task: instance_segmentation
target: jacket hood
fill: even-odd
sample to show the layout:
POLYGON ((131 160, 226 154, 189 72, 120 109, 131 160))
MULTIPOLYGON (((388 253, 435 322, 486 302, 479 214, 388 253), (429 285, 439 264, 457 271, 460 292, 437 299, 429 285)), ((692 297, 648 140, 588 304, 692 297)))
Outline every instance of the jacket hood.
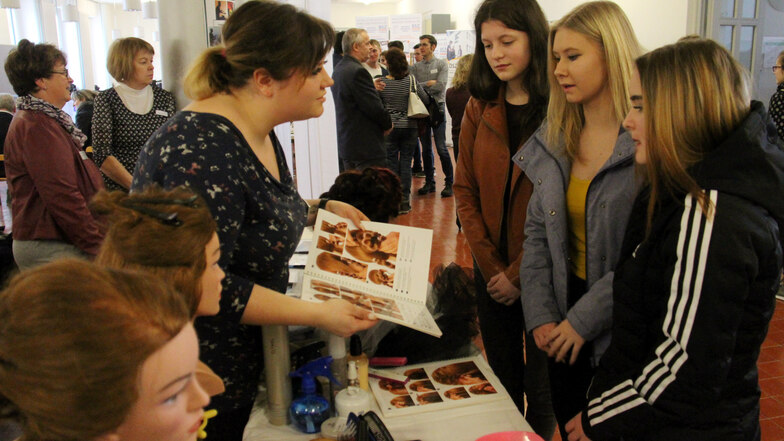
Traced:
POLYGON ((693 166, 691 172, 701 188, 714 189, 746 199, 766 209, 778 222, 780 230, 784 235, 784 152, 777 135, 776 128, 770 120, 761 102, 753 101, 748 116, 715 150, 711 152, 701 161, 693 166))

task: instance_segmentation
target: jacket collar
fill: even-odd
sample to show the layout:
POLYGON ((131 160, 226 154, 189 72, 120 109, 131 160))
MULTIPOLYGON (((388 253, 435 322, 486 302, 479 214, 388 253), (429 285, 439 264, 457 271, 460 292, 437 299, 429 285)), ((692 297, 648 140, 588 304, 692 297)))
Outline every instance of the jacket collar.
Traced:
MULTIPOLYGON (((525 172, 530 163, 537 155, 544 154, 549 155, 559 166, 564 174, 564 180, 569 175, 571 168, 571 164, 566 151, 565 143, 561 140, 554 145, 548 146, 545 140, 547 129, 547 121, 545 120, 529 139, 513 157, 514 162, 525 172)), ((620 163, 624 163, 629 160, 633 160, 635 149, 633 141, 630 134, 625 129, 621 127, 612 153, 610 157, 600 169, 599 173, 612 168, 620 163)))

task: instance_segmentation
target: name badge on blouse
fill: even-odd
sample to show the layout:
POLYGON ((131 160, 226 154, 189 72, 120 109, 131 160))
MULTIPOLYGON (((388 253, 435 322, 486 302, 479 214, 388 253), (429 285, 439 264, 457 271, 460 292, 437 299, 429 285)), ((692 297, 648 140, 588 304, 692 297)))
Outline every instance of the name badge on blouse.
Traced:
POLYGON ((437 68, 435 69, 431 69, 430 73, 432 74, 437 73, 438 73, 438 69, 437 68))
POLYGON ((79 154, 82 160, 87 160, 88 158, 88 157, 85 151, 79 151, 79 154))
POLYGON ((168 112, 161 110, 157 110, 155 111, 156 115, 165 116, 169 116, 168 112))

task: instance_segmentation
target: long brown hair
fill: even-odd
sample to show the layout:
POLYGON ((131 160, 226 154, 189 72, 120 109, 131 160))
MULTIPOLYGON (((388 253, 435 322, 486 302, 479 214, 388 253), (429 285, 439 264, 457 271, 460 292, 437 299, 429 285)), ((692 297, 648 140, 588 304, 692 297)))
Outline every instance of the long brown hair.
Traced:
POLYGON ((119 427, 138 398, 138 384, 141 367, 146 359, 177 335, 189 322, 190 316, 182 297, 158 278, 138 273, 106 269, 85 261, 62 260, 18 274, 0 295, 0 394, 17 407, 22 419, 24 441, 55 441, 92 440, 119 427))
POLYGON ((186 187, 178 187, 172 190, 164 190, 155 185, 142 192, 129 194, 119 191, 110 192, 102 191, 95 196, 90 205, 94 212, 104 216, 108 221, 107 233, 96 260, 98 264, 113 268, 137 269, 157 275, 173 284, 174 288, 184 295, 191 311, 195 316, 201 296, 201 277, 207 267, 205 248, 215 233, 216 225, 205 202, 186 187), (176 216, 176 222, 165 222, 160 216, 176 216))
POLYGON ((665 191, 671 194, 682 192, 691 194, 700 204, 703 211, 710 216, 711 210, 710 201, 689 172, 689 168, 720 144, 748 115, 750 107, 749 73, 722 46, 710 39, 688 38, 677 43, 659 48, 637 59, 636 65, 641 81, 647 145, 647 172, 651 187, 647 224, 649 228, 657 204, 665 191))
POLYGON ((300 71, 303 76, 311 73, 320 63, 332 48, 335 37, 331 25, 325 21, 307 14, 291 5, 268 1, 249 1, 237 8, 222 27, 222 44, 205 50, 191 66, 184 80, 184 90, 187 96, 195 100, 201 100, 220 93, 228 93, 245 85, 257 69, 264 68, 274 80, 285 80, 300 71))

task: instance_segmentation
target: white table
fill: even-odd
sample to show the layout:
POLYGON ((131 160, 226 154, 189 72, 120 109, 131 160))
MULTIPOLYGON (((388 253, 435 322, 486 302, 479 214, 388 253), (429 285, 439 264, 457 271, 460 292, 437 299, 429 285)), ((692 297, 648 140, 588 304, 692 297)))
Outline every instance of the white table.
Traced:
MULTIPOLYGON (((532 431, 530 426, 519 412, 511 398, 506 391, 498 391, 506 396, 503 399, 482 404, 435 411, 427 411, 414 415, 384 417, 374 403, 374 410, 382 419, 396 441, 420 440, 425 441, 473 441, 486 434, 505 431, 532 431)), ((254 408, 244 434, 244 441, 264 441, 268 440, 283 441, 307 441, 319 438, 319 434, 303 434, 290 425, 284 426, 274 426, 268 423, 262 397, 254 408)))

